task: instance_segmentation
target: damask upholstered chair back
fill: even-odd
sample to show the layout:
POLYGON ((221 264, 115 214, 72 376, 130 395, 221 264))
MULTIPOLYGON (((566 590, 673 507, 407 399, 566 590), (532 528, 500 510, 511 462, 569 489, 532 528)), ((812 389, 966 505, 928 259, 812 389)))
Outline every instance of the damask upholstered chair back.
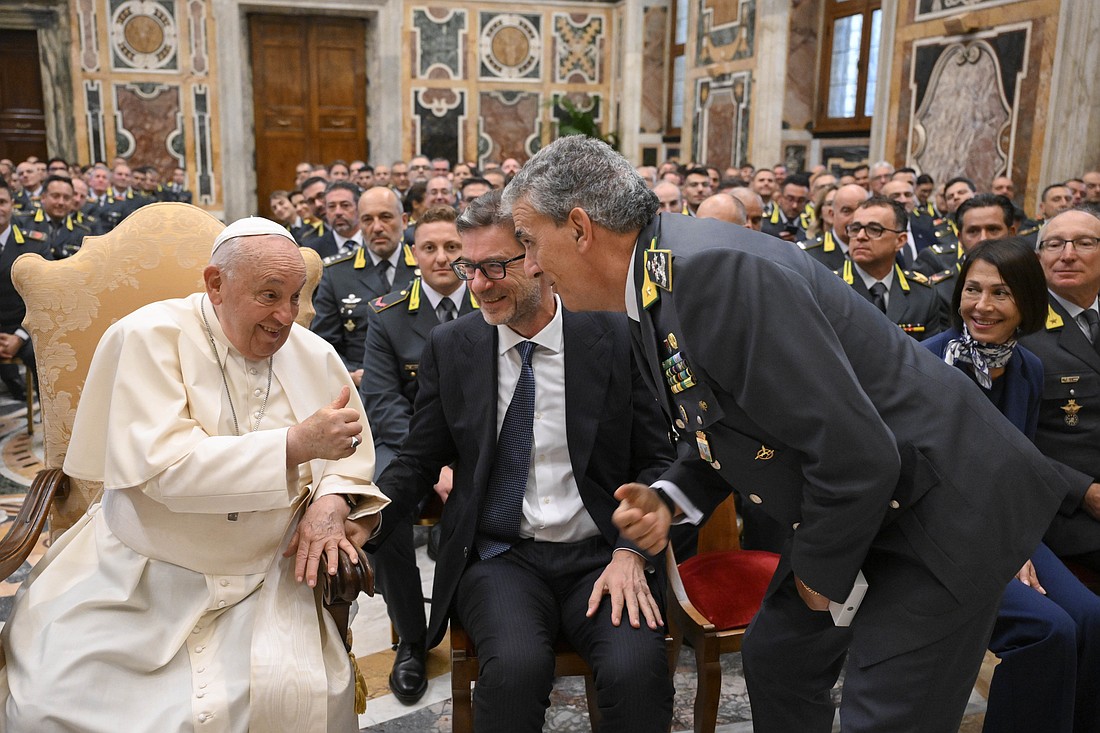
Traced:
MULTIPOLYGON (((63 260, 49 262, 34 254, 21 255, 12 267, 12 280, 28 306, 24 326, 32 337, 37 362, 46 469, 61 468, 66 456, 77 406, 96 346, 106 329, 119 319, 147 303, 190 295, 203 289, 202 272, 208 262, 212 243, 225 225, 208 213, 187 203, 155 203, 140 208, 106 235, 86 238, 78 254, 63 260)), ((50 536, 55 539, 77 520, 101 492, 100 484, 72 479, 67 494, 54 500, 49 515, 50 536)), ((320 259, 313 250, 303 250, 309 276, 298 321, 307 327, 312 316, 311 297, 322 272, 320 259)))

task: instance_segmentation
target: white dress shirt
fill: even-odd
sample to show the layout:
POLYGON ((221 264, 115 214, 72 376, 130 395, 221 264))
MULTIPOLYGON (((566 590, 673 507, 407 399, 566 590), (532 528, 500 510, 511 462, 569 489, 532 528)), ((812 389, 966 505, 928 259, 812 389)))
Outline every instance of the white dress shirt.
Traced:
MULTIPOLYGON (((466 286, 465 282, 460 281, 459 287, 449 295, 445 296, 439 293, 429 286, 425 280, 421 279, 421 287, 422 293, 427 299, 433 310, 437 311, 439 305, 445 297, 450 299, 454 305, 456 314, 460 312, 462 303, 466 292, 466 286)), ((503 421, 503 415, 502 413, 499 420, 503 421)))
POLYGON ((890 297, 890 292, 894 278, 895 268, 891 266, 886 276, 879 280, 870 275, 863 270, 853 261, 853 268, 860 277, 869 292, 871 288, 876 282, 881 282, 886 288, 884 295, 884 302, 888 308, 890 297))

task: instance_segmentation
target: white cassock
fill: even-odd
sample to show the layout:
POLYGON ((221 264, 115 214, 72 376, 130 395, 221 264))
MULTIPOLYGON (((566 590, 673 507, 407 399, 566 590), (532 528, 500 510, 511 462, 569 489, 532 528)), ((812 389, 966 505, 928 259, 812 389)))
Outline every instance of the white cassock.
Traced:
POLYGON ((297 325, 274 359, 267 405, 268 361, 247 361, 229 344, 208 301, 198 295, 148 305, 110 327, 98 346, 81 399, 64 468, 71 477, 104 481, 103 499, 53 545, 18 594, 2 639, 7 668, 0 672, 0 731, 46 731, 322 733, 357 730, 351 665, 333 621, 320 607, 318 592, 294 581, 294 559, 281 556, 306 504, 330 493, 361 495, 353 518, 379 511, 388 501, 371 482, 375 461, 369 429, 354 456, 337 461, 317 460, 286 470, 286 431, 335 399, 345 383, 352 389, 351 407, 363 409, 343 363, 329 344, 297 325), (242 434, 235 436, 230 400, 199 310, 203 302, 242 434), (262 409, 264 414, 257 432, 248 432, 262 409))

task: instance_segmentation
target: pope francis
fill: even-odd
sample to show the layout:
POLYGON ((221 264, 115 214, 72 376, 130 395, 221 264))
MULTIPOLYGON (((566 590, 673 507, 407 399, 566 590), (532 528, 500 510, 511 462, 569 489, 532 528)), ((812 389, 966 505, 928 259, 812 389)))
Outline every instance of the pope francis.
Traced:
POLYGON ((69 476, 104 482, 102 499, 52 547, 17 596, 1 641, 6 664, 0 673, 0 731, 122 731, 315 732, 356 730, 352 669, 332 619, 320 607, 315 586, 318 572, 335 572, 338 547, 350 552, 374 530, 386 500, 373 484, 373 444, 358 395, 340 359, 328 344, 294 323, 307 270, 287 230, 265 219, 249 218, 233 223, 218 236, 204 274, 205 292, 143 307, 109 327, 96 351, 79 406, 64 467, 69 476))

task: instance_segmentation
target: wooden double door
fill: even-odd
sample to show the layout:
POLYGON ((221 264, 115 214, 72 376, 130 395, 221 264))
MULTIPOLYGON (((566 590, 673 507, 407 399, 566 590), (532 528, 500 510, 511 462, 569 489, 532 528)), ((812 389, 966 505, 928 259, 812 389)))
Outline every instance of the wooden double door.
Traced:
POLYGON ((335 160, 368 160, 366 89, 366 23, 363 19, 286 15, 254 15, 249 16, 251 63, 254 101, 258 213, 270 216, 269 199, 271 191, 293 188, 296 164, 303 161, 326 165, 335 160))
POLYGON ((44 102, 37 33, 32 30, 0 29, 0 158, 9 158, 16 165, 32 155, 46 161, 47 152, 44 102))

